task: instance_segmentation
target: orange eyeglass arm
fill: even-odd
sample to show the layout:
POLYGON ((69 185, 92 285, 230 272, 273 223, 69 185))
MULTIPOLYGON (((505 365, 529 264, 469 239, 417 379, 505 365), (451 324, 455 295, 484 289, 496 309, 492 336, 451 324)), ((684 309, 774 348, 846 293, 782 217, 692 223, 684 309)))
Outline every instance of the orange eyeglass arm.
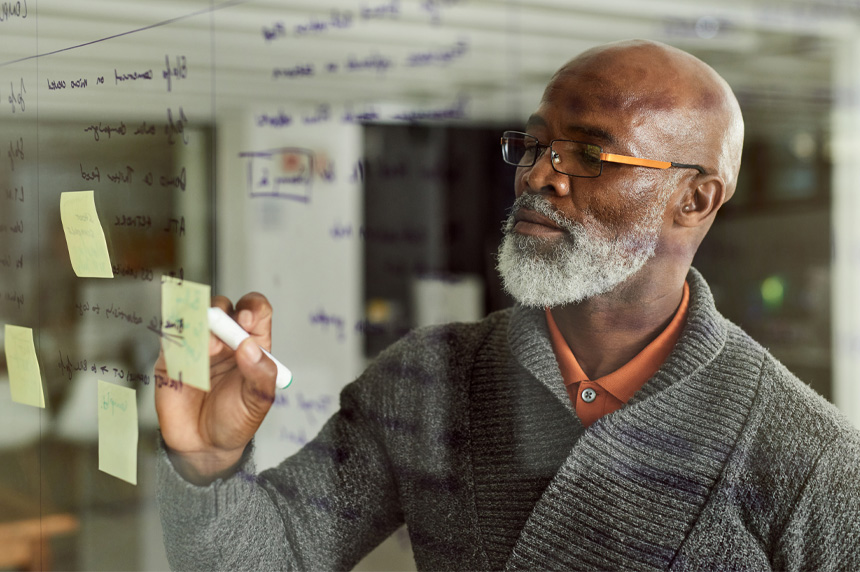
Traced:
POLYGON ((606 153, 600 153, 600 159, 604 161, 639 166, 662 169, 667 169, 673 166, 671 162, 646 159, 606 153))

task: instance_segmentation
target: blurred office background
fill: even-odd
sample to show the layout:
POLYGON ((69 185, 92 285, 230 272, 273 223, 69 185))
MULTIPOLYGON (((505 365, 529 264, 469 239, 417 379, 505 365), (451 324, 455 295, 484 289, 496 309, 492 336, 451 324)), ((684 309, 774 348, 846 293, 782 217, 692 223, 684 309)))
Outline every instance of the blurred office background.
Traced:
MULTIPOLYGON (((685 49, 711 64, 733 86, 745 114, 746 142, 738 193, 722 210, 695 262, 711 284, 719 308, 860 426, 860 385, 854 381, 860 358, 860 235, 855 134, 860 130, 860 2, 840 0, 617 0, 609 3, 572 0, 273 0, 217 2, 33 0, 3 3, 0 23, 0 321, 33 328, 48 407, 41 410, 11 402, 4 364, 0 376, 0 569, 167 570, 153 484, 156 430, 151 369, 159 348, 160 276, 175 275, 206 284, 235 299, 251 289, 266 293, 276 310, 273 352, 291 366, 297 381, 278 400, 257 438, 258 467, 269 467, 311 438, 337 406, 337 393, 382 349, 413 327, 451 320, 473 320, 509 304, 494 270, 501 223, 512 200, 512 170, 500 161, 499 132, 523 127, 551 74, 570 57, 596 44, 627 38, 651 38, 685 49), (95 386, 99 378, 137 389, 141 424, 136 487, 98 470, 95 386), (71 269, 59 219, 60 192, 93 189, 114 267, 114 280, 76 278, 71 269)), ((364 570, 413 569, 407 533, 401 529, 358 567, 364 570)))

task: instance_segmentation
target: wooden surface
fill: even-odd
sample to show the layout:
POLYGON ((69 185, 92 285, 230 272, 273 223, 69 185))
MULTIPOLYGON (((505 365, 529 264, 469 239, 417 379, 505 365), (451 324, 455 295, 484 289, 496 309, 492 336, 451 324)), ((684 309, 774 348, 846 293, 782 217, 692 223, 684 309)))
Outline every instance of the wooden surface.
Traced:
POLYGON ((52 514, 38 518, 0 523, 0 568, 10 568, 28 570, 50 570, 52 566, 50 546, 50 539, 54 536, 75 532, 79 526, 78 518, 70 514, 52 514))
POLYGON ((65 513, 52 513, 40 515, 39 505, 22 495, 0 488, 0 514, 3 518, 0 522, 0 568, 7 569, 34 570, 50 570, 53 564, 51 558, 50 541, 52 537, 75 532, 79 527, 79 521, 74 515, 65 513))

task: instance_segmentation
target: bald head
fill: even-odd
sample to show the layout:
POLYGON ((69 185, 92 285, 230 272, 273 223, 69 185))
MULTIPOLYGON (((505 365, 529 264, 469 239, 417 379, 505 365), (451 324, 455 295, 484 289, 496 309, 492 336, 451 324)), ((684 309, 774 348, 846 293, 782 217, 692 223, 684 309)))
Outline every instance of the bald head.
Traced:
POLYGON ((667 45, 652 41, 634 40, 603 45, 584 52, 563 66, 553 77, 544 94, 545 101, 562 90, 570 90, 570 80, 587 83, 590 89, 577 93, 565 93, 563 98, 570 107, 585 107, 608 114, 628 115, 637 133, 638 152, 650 158, 702 165, 708 173, 719 175, 725 183, 725 201, 734 193, 740 167, 744 127, 741 112, 736 98, 727 83, 711 67, 692 55, 667 45))

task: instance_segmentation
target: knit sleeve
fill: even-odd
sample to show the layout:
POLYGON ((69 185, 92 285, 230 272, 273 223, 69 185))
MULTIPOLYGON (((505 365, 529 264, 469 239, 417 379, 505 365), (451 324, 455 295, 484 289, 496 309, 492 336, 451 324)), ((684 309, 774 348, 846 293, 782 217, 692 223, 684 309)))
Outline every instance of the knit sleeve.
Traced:
POLYGON ((163 450, 160 455, 158 473, 158 496, 165 542, 171 567, 182 570, 213 570, 350 569, 365 555, 395 530, 403 522, 395 482, 389 467, 378 426, 367 418, 368 401, 385 399, 372 380, 378 368, 373 368, 342 392, 340 410, 329 420, 315 439, 276 467, 256 474, 251 459, 245 459, 239 472, 202 488, 186 482, 177 474, 163 450))
POLYGON ((833 442, 821 443, 822 452, 801 491, 778 541, 778 550, 773 562, 776 569, 785 570, 860 570, 860 437, 855 429, 846 428, 833 442))

